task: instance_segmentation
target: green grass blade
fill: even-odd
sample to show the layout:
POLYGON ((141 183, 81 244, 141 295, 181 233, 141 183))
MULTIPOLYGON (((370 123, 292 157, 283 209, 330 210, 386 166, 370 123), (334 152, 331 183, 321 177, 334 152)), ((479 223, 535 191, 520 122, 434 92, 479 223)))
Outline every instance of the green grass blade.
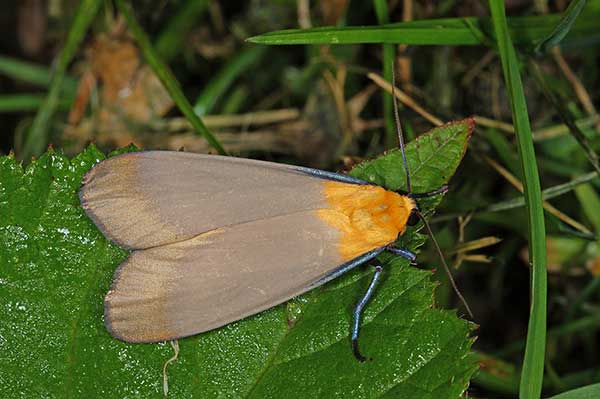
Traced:
MULTIPOLYGON (((419 45, 475 45, 484 44, 487 38, 478 32, 488 32, 491 28, 488 18, 469 18, 452 18, 420 20, 376 26, 350 27, 337 28, 333 27, 324 27, 308 29, 293 29, 276 31, 253 37, 247 40, 255 43, 275 45, 294 44, 347 44, 380 43, 419 45)), ((548 36, 560 21, 562 16, 558 13, 541 16, 513 17, 508 20, 510 33, 516 44, 523 45, 533 45, 543 38, 548 36)), ((600 41, 600 32, 597 28, 597 23, 600 13, 595 9, 581 15, 573 25, 561 44, 566 45, 574 45, 579 43, 592 44, 600 41)))
POLYGON ((220 143, 208 129, 201 120, 195 113, 191 105, 185 96, 178 82, 166 64, 161 61, 151 44, 147 36, 135 18, 132 9, 122 0, 117 0, 116 3, 119 10, 125 19, 130 30, 135 40, 141 49, 145 59, 167 90, 175 103, 194 128, 195 132, 206 139, 212 147, 216 149, 221 154, 225 156, 226 152, 220 143))
POLYGON ((47 143, 50 125, 50 121, 58 105, 64 82, 67 68, 69 64, 76 52, 98 10, 103 2, 100 0, 82 0, 76 12, 63 48, 58 56, 52 76, 48 94, 44 102, 38 111, 24 143, 22 158, 26 159, 34 155, 40 155, 47 143))
POLYGON ((600 397, 600 383, 598 383, 579 388, 553 396, 547 399, 595 399, 600 397))
MULTIPOLYGON (((394 148, 397 146, 396 129, 394 119, 393 110, 392 95, 383 90, 382 95, 383 109, 386 131, 386 148, 394 148)), ((383 44, 383 69, 382 73, 385 80, 391 83, 392 77, 395 53, 395 49, 393 44, 383 44)), ((389 15, 386 0, 374 0, 373 2, 379 24, 385 24, 389 23, 389 15)))
POLYGON ((577 297, 567 309, 565 319, 565 323, 568 323, 572 321, 577 313, 581 308, 583 304, 595 295, 600 291, 600 277, 594 277, 581 291, 577 297))
POLYGON ((544 53, 548 51, 553 47, 559 44, 569 32, 574 23, 586 4, 586 0, 572 0, 565 11, 563 17, 551 33, 537 44, 535 51, 539 53, 544 53))
POLYGON ((545 230, 541 191, 532 135, 523 88, 520 77, 518 59, 509 34, 503 0, 490 0, 490 7, 504 74, 505 82, 509 96, 522 169, 525 200, 528 217, 529 249, 530 264, 532 268, 531 305, 523 367, 520 384, 520 399, 538 399, 541 393, 544 370, 544 364, 546 337, 546 315, 547 290, 546 245, 545 230))
MULTIPOLYGON (((593 315, 580 318, 580 319, 559 325, 548 330, 548 338, 557 338, 572 335, 576 333, 583 333, 596 330, 600 327, 600 315, 593 315)), ((501 350, 494 353, 494 356, 501 357, 506 357, 523 349, 526 344, 526 340, 520 340, 508 345, 501 350)))
POLYGON ((575 191, 577 197, 584 214, 591 223, 594 229, 598 233, 600 233, 600 214, 598 211, 600 208, 600 197, 595 189, 589 184, 584 184, 586 185, 581 185, 576 188, 575 191))
POLYGON ((232 89, 231 93, 223 100, 223 104, 220 110, 223 115, 229 115, 238 113, 243 112, 243 106, 250 97, 250 91, 248 87, 242 84, 232 89))
POLYGON ((375 26, 351 27, 334 28, 330 27, 322 27, 307 29, 293 29, 270 32, 247 39, 254 43, 275 45, 294 44, 359 44, 370 43, 428 45, 442 44, 449 45, 455 45, 459 44, 474 45, 479 44, 479 40, 471 31, 462 19, 451 19, 420 21, 415 21, 375 26), (434 28, 436 23, 439 28, 434 28))
POLYGON ((532 74, 542 90, 544 94, 557 111, 559 116, 568 128, 570 133, 576 140, 588 158, 588 159, 596 171, 600 174, 600 160, 593 147, 583 132, 576 123, 564 102, 555 95, 544 77, 540 68, 536 62, 532 61, 529 64, 532 74))
MULTIPOLYGON (((45 94, 15 94, 11 95, 0 95, 0 112, 25 112, 39 109, 42 104, 44 103, 46 96, 45 94)), ((58 108, 63 109, 68 109, 70 102, 68 101, 63 101, 59 99, 58 108)))
POLYGON ((170 18, 165 27, 159 35, 155 43, 155 48, 158 55, 164 62, 168 62, 173 59, 184 46, 184 37, 195 25, 202 14, 206 11, 208 4, 208 0, 188 0, 174 16, 170 18))
MULTIPOLYGON (((542 191, 542 199, 547 200, 560 196, 573 190, 580 185, 584 184, 598 178, 598 174, 595 172, 591 172, 575 178, 568 182, 550 187, 542 191)), ((475 209, 471 210, 478 213, 489 212, 494 212, 516 208, 525 206, 525 202, 524 197, 520 196, 515 198, 495 203, 484 208, 475 209)))
MULTIPOLYGON (((47 88, 50 84, 52 75, 50 70, 48 67, 29 62, 27 62, 9 57, 0 55, 0 74, 3 74, 13 79, 47 88)), ((63 81, 63 90, 75 93, 77 84, 76 80, 70 77, 65 74, 63 81)))
POLYGON ((494 149, 496 153, 502 162, 510 171, 513 174, 522 180, 521 172, 517 157, 514 150, 514 146, 509 141, 506 135, 495 129, 489 128, 484 133, 486 139, 494 149))
POLYGON ((268 50, 265 47, 252 45, 241 50, 232 60, 228 62, 214 78, 210 82, 205 88, 196 101, 194 107, 194 112, 198 115, 202 116, 211 112, 218 99, 222 97, 237 77, 244 73, 250 66, 258 62, 268 50))

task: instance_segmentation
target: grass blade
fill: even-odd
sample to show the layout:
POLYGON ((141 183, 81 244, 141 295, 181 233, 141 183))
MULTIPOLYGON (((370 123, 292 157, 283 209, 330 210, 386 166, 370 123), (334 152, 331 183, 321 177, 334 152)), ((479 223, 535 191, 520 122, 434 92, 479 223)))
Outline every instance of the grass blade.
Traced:
POLYGON ((506 84, 511 106, 523 176, 525 200, 528 217, 529 249, 530 264, 532 268, 531 305, 523 367, 520 384, 520 399, 538 399, 541 395, 544 367, 546 336, 546 320, 547 284, 545 228, 540 184, 532 136, 523 87, 521 81, 517 56, 509 34, 503 0, 490 0, 490 7, 506 84))
POLYGON ((258 62, 266 52, 268 48, 252 45, 243 49, 230 61, 226 64, 216 76, 212 79, 199 96, 194 106, 194 111, 197 115, 202 116, 211 112, 218 99, 222 97, 236 78, 247 70, 252 65, 258 62))
POLYGON ((600 215, 597 210, 600 209, 600 197, 595 189, 589 184, 584 185, 578 186, 575 190, 576 195, 579 201, 584 214, 591 223, 593 227, 596 232, 600 232, 600 215))
MULTIPOLYGON (((10 95, 0 95, 0 112, 22 112, 36 110, 44 103, 46 97, 45 94, 14 94, 10 95)), ((57 107, 58 108, 67 110, 70 102, 59 100, 57 107)))
POLYGON ((195 113, 191 105, 185 96, 178 82, 168 67, 159 58, 145 33, 135 18, 132 9, 122 0, 116 0, 117 7, 124 17, 131 32, 135 40, 140 47, 146 61, 163 84, 178 107, 184 115, 191 123, 195 132, 206 139, 212 147, 216 149, 221 155, 227 154, 221 144, 207 128, 201 120, 195 113))
POLYGON ((598 383, 579 388, 553 396, 547 399, 589 399, 596 398, 600 397, 600 383, 598 383))
MULTIPOLYGON (((394 121, 392 95, 384 91, 382 94, 383 109, 386 131, 386 148, 395 148, 397 145, 397 135, 394 121)), ((383 76, 386 81, 391 82, 392 78, 395 53, 395 49, 393 44, 383 44, 383 76)), ((389 15, 386 0, 374 0, 373 2, 379 24, 385 24, 389 23, 389 15)))
POLYGON ((552 32, 545 38, 536 45, 535 51, 539 53, 544 53, 549 51, 553 47, 559 44, 562 39, 566 36, 586 4, 586 0, 572 0, 565 11, 563 17, 552 32))
POLYGON ((26 138, 23 148, 22 158, 26 159, 34 155, 40 155, 47 143, 50 121, 59 103, 59 98, 62 90, 67 68, 85 35, 90 24, 94 18, 102 2, 101 0, 82 0, 76 12, 64 46, 59 55, 52 75, 48 94, 44 102, 37 113, 30 130, 26 138))
POLYGON ((184 43, 184 37, 192 28, 202 14, 206 11, 208 4, 208 0, 188 0, 181 8, 168 22, 166 26, 159 35, 155 43, 156 52, 164 62, 168 62, 174 58, 182 48, 184 43))
MULTIPOLYGON (((553 339, 568 336, 577 333, 583 333, 595 330, 600 326, 600 315, 594 315, 590 316, 586 316, 576 320, 565 323, 553 328, 548 331, 548 337, 553 339)), ((501 357, 507 357, 523 349, 527 342, 519 340, 508 345, 501 350, 494 353, 494 356, 501 357)))
POLYGON ((591 280, 588 283, 581 291, 575 300, 571 304, 567 310, 565 318, 565 323, 571 322, 584 303, 594 296, 600 289, 600 277, 596 276, 591 280))
MULTIPOLYGON (((548 200, 560 196, 575 189, 579 185, 586 183, 598 178, 597 172, 591 172, 575 178, 568 182, 551 187, 548 188, 542 191, 542 200, 548 200)), ((525 205, 524 197, 520 196, 515 198, 502 201, 488 206, 484 208, 473 209, 472 212, 480 213, 489 212, 494 212, 521 207, 525 205)))
POLYGON ((541 88, 544 94, 557 111, 558 115, 566 126, 568 127, 571 134, 576 140, 588 158, 588 159, 596 171, 600 174, 600 160, 594 149, 581 129, 576 124, 564 102, 554 94, 543 75, 541 70, 537 63, 532 60, 529 64, 531 71, 535 79, 541 88))
MULTIPOLYGON (((45 88, 50 85, 52 76, 48 67, 0 55, 0 73, 1 73, 13 79, 18 80, 40 86, 45 88)), ((65 74, 63 81, 63 90, 74 93, 77 86, 76 80, 70 77, 65 74)))
MULTIPOLYGON (((433 19, 397 23, 377 26, 349 27, 338 28, 332 27, 324 27, 308 29, 293 29, 276 31, 253 37, 247 40, 255 43, 275 45, 294 44, 340 44, 383 43, 417 45, 480 45, 489 39, 478 32, 488 32, 491 28, 488 18, 467 17, 469 18, 455 18, 433 19)), ((542 16, 512 17, 508 22, 511 37, 515 39, 515 44, 524 45, 531 45, 548 36, 561 20, 562 14, 551 14, 542 16)), ((577 19, 564 39, 563 45, 574 45, 581 41, 588 44, 600 41, 600 32, 597 28, 597 22, 600 16, 597 10, 591 10, 577 19)))

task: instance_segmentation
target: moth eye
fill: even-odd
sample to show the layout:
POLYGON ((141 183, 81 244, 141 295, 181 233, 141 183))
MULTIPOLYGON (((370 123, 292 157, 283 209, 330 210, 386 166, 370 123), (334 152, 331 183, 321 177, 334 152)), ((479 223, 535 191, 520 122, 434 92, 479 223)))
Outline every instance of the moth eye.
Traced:
POLYGON ((419 222, 419 218, 417 214, 413 211, 409 216, 407 223, 408 226, 414 226, 419 222))

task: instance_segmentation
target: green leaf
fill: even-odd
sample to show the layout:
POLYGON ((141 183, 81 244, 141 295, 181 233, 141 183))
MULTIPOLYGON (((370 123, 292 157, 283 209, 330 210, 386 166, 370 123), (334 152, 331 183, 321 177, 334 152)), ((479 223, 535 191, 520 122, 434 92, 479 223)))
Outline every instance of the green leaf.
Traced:
POLYGON ((532 269, 531 280, 531 303, 527 339, 519 392, 521 399, 536 399, 540 397, 543 382, 546 339, 547 297, 546 236, 540 182, 524 90, 519 72, 519 60, 508 31, 508 27, 503 0, 490 0, 490 7, 507 90, 509 97, 522 171, 525 202, 528 217, 529 261, 532 269))
POLYGON ((584 387, 571 390, 549 398, 550 399, 592 399, 600 397, 600 383, 596 384, 589 385, 584 387))
POLYGON ((172 60, 183 48, 187 44, 185 36, 199 23, 203 14, 207 11, 208 5, 208 0, 188 0, 182 4, 178 10, 168 21, 165 27, 158 36, 155 43, 155 47, 157 54, 163 61, 168 62, 172 60))
MULTIPOLYGON (((0 74, 4 75, 10 78, 42 87, 47 87, 51 85, 52 81, 51 70, 47 67, 18 59, 0 55, 0 74)), ((65 74, 63 84, 62 90, 73 96, 77 88, 77 81, 73 78, 65 74)))
POLYGON ((102 3, 100 0, 83 0, 79 4, 68 33, 64 46, 60 52, 55 63, 49 85, 49 90, 45 100, 39 109, 34 119, 25 141, 23 148, 22 158, 26 159, 33 155, 36 156, 42 152, 48 140, 49 130, 51 123, 51 119, 59 104, 61 94, 67 74, 67 67, 75 55, 80 43, 84 38, 88 28, 95 16, 102 3))
POLYGON ((574 23, 586 4, 586 0, 573 0, 565 11, 562 18, 553 31, 536 45, 535 51, 539 53, 544 53, 548 51, 553 47, 559 44, 569 32, 574 23))
MULTIPOLYGON (((352 355, 349 338, 352 309, 368 285, 373 270, 365 265, 288 303, 208 333, 180 340, 179 358, 168 366, 169 396, 175 398, 203 397, 298 398, 317 397, 396 398, 459 398, 477 366, 469 355, 472 325, 456 316, 454 311, 432 308, 434 284, 430 272, 410 266, 406 260, 383 254, 384 278, 366 309, 361 334, 361 349, 374 360, 360 364, 352 355)), ((103 324, 103 301, 116 267, 129 253, 107 241, 83 212, 77 196, 83 174, 105 156, 92 145, 72 160, 51 150, 24 169, 12 156, 0 158, 0 339, 0 397, 89 397, 118 397, 157 398, 163 391, 162 367, 173 354, 170 344, 127 344, 110 337, 103 324)), ((415 187, 423 191, 439 187, 450 178, 462 158, 472 129, 472 119, 437 128, 408 145, 407 150, 415 187)), ((404 177, 399 151, 392 152, 356 167, 351 174, 396 188, 402 187, 404 177)), ((411 229, 402 239, 413 250, 425 240, 411 229)))
POLYGON ((558 97, 557 93, 554 93, 551 88, 539 65, 535 61, 531 60, 529 64, 531 73, 541 88, 545 96, 556 110, 560 118, 568 128, 571 134, 585 153, 595 170, 600 174, 600 160, 598 155, 583 131, 578 125, 561 98, 558 97))
MULTIPOLYGON (((6 95, 0 95, 0 112, 20 112, 40 109, 39 108, 44 102, 46 97, 45 94, 10 94, 6 95)), ((68 99, 60 99, 57 108, 64 110, 68 110, 71 104, 68 99)))
POLYGON ((166 63, 161 60, 146 34, 135 18, 134 12, 130 5, 122 0, 116 0, 117 7, 125 20, 132 35, 144 56, 145 60, 162 83, 174 102, 192 126, 196 134, 205 138, 210 145, 221 155, 226 155, 226 151, 218 140, 205 125, 201 119, 195 114, 191 104, 186 97, 179 83, 166 63))
MULTIPOLYGON (((385 122, 386 135, 385 136, 386 148, 393 148, 396 144, 397 138, 397 134, 393 111, 393 99, 390 93, 383 90, 382 93, 383 113, 385 122)), ((385 80, 389 82, 393 81, 393 76, 392 76, 395 63, 395 46, 390 44, 383 44, 383 66, 382 75, 385 80)), ((389 24, 389 15, 387 1, 385 0, 374 0, 373 5, 377 16, 378 24, 389 24)))
POLYGON ((600 209, 600 197, 596 191, 591 184, 583 184, 575 188, 575 193, 581 205, 584 214, 590 221, 596 233, 600 233, 600 215, 597 210, 600 209))
MULTIPOLYGON (((474 127, 474 122, 471 118, 460 121, 452 122, 434 129, 427 134, 423 134, 407 145, 406 152, 409 170, 411 174, 413 192, 426 192, 440 187, 448 182, 466 151, 468 136, 474 127)), ((401 153, 399 149, 393 149, 377 159, 357 165, 351 172, 353 176, 358 177, 393 190, 406 190, 405 171, 401 153)))
POLYGON ((266 48, 262 46, 249 46, 242 49, 225 64, 216 76, 213 77, 203 90, 194 105, 194 111, 197 115, 202 116, 211 113, 218 99, 222 98, 233 82, 251 66, 258 63, 267 53, 266 48))
MULTIPOLYGON (((247 40, 254 43, 274 45, 305 44, 347 44, 380 43, 416 45, 476 45, 485 44, 486 38, 481 32, 490 32, 492 29, 489 18, 465 17, 467 18, 454 18, 432 19, 405 22, 374 26, 328 27, 320 27, 308 29, 291 29, 270 32, 250 38, 247 40)), ((511 36, 517 45, 531 45, 548 36, 561 20, 562 14, 552 14, 541 16, 511 17, 508 22, 511 36)), ((597 27, 597 21, 599 17, 598 10, 590 7, 589 12, 584 11, 572 25, 567 35, 562 41, 562 45, 575 45, 581 42, 591 44, 597 42, 600 38, 597 27)))

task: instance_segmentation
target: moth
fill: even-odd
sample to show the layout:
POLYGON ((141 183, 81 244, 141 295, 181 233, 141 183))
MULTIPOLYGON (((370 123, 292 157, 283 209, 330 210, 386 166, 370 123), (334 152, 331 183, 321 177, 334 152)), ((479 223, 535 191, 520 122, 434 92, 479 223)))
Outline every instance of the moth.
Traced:
POLYGON ((429 227, 419 210, 418 199, 447 192, 446 186, 427 193, 413 193, 400 129, 399 138, 406 171, 407 192, 396 192, 347 175, 302 167, 240 158, 166 151, 150 151, 122 154, 98 163, 84 177, 79 199, 85 212, 109 240, 133 252, 116 270, 112 286, 105 299, 105 325, 113 336, 126 342, 153 342, 178 339, 214 329, 272 307, 321 285, 366 262, 374 262, 374 274, 368 289, 355 307, 352 331, 352 345, 355 356, 361 361, 366 359, 357 348, 361 312, 372 295, 383 270, 375 258, 384 251, 389 251, 415 262, 416 254, 393 245, 409 226, 422 220, 429 232, 429 227))

